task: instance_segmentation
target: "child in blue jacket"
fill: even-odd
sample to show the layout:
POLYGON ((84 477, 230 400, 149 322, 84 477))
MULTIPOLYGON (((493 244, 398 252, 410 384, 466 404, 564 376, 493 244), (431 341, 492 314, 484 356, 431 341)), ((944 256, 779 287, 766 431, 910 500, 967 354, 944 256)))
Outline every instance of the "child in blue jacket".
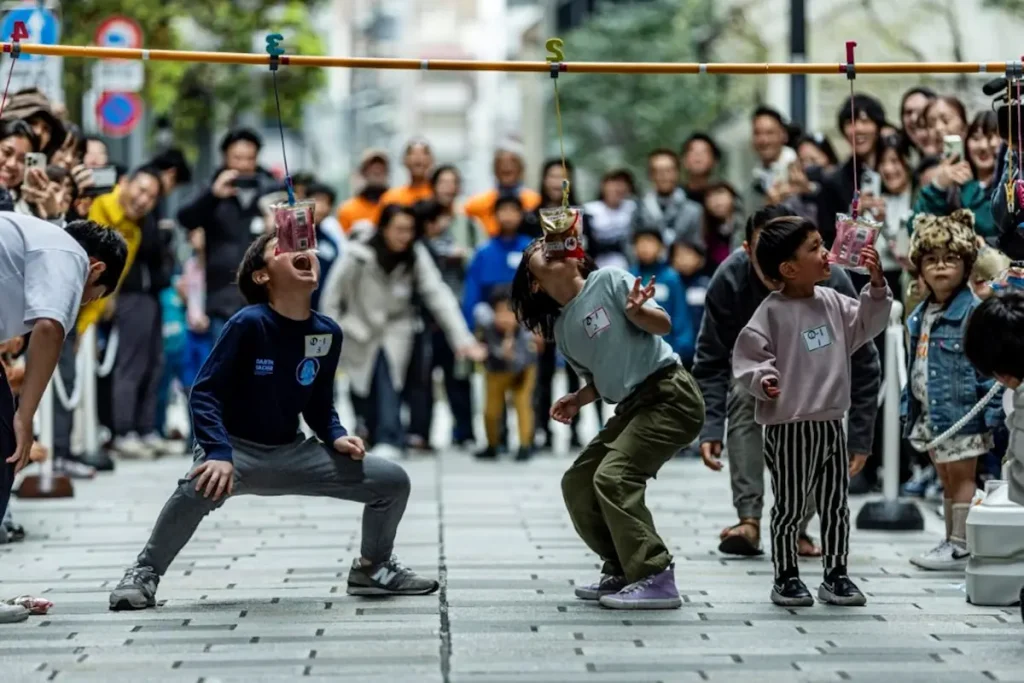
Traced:
POLYGON ((639 227, 634 233, 634 248, 636 263, 632 270, 634 276, 641 277, 645 287, 653 279, 655 283, 655 300, 670 316, 672 323, 672 329, 664 338, 688 368, 692 366, 695 349, 695 330, 680 276, 670 266, 664 258, 664 246, 662 232, 657 228, 639 227))

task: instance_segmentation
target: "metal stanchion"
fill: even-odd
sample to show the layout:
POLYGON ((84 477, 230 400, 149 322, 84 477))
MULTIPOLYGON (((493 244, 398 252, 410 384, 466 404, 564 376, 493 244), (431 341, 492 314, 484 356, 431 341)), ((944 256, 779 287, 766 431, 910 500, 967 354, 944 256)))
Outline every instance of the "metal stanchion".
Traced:
POLYGON ((883 408, 883 500, 866 503, 861 509, 856 520, 857 529, 900 531, 919 531, 924 529, 924 519, 914 502, 899 500, 901 438, 900 431, 900 399, 902 388, 906 381, 906 371, 902 368, 903 361, 904 333, 902 321, 903 307, 899 302, 893 302, 889 323, 885 335, 885 376, 883 380, 884 403, 883 408))

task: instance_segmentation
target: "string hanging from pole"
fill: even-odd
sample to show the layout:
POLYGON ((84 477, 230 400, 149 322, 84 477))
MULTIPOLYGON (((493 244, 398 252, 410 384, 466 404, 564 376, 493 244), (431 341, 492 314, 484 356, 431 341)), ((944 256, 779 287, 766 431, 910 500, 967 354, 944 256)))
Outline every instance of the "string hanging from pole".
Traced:
POLYGON ((1 117, 7 103, 9 90, 13 75, 13 71, 22 51, 20 40, 28 37, 28 32, 23 21, 16 21, 11 36, 11 63, 0 103, 0 115, 1 117))
POLYGON ((853 183, 854 192, 851 204, 851 218, 856 221, 859 212, 860 190, 858 178, 859 168, 859 160, 857 156, 856 141, 856 112, 854 83, 856 76, 856 71, 854 50, 857 44, 855 41, 846 41, 847 73, 850 89, 850 109, 851 113, 850 126, 850 143, 852 151, 853 183))
POLYGON ((568 167, 566 159, 558 83, 559 72, 564 69, 564 62, 563 41, 555 37, 547 41, 545 45, 550 54, 547 59, 549 64, 550 73, 553 83, 557 133, 559 143, 561 162, 564 178, 562 184, 562 209, 569 209, 570 185, 568 167))
POLYGON ((280 100, 277 76, 280 58, 284 53, 284 49, 280 47, 280 42, 285 38, 280 34, 271 34, 266 37, 266 50, 270 57, 270 63, 269 67, 272 75, 272 81, 277 113, 277 121, 280 135, 286 187, 289 205, 294 206, 295 202, 294 188, 288 165, 286 148, 286 144, 280 100))

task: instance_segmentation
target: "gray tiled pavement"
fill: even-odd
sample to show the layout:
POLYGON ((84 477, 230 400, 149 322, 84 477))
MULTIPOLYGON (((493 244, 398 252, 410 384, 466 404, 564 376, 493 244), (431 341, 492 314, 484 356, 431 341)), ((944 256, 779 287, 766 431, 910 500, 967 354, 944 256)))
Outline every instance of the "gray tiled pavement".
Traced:
MULTIPOLYGON (((138 613, 108 613, 107 594, 141 546, 158 511, 187 462, 180 458, 122 465, 116 474, 79 486, 74 500, 15 504, 31 536, 25 544, 0 546, 0 595, 41 594, 57 603, 50 615, 0 629, 0 681, 188 682, 193 683, 284 681, 306 677, 361 682, 550 683, 635 683, 755 680, 759 683, 814 681, 928 682, 1023 681, 1022 627, 1017 609, 976 608, 967 604, 957 575, 918 573, 906 560, 932 543, 941 522, 927 514, 930 532, 908 535, 854 532, 851 572, 870 599, 866 608, 785 610, 769 604, 770 560, 723 560, 715 550, 719 530, 733 520, 726 474, 709 473, 693 460, 672 462, 650 489, 649 502, 677 557, 677 581, 686 603, 678 612, 609 612, 572 598, 573 582, 594 578, 598 565, 573 532, 561 502, 558 482, 569 456, 539 458, 528 464, 475 462, 463 452, 408 461, 415 492, 398 540, 402 561, 425 573, 440 573, 445 590, 437 597, 361 601, 345 596, 345 571, 358 547, 359 509, 353 504, 304 498, 236 499, 209 517, 162 582, 159 609, 138 613)), ((809 561, 803 571, 811 586, 819 568, 809 561)))

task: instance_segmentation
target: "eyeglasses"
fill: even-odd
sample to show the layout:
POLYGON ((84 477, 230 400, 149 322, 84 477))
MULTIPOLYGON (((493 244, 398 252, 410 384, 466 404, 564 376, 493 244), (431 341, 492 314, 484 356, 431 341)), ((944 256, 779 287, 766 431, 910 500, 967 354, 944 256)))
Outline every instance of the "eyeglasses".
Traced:
POLYGON ((922 264, 923 268, 933 268, 937 266, 941 263, 953 267, 960 265, 964 261, 960 255, 951 253, 941 255, 935 255, 929 254, 922 259, 922 264))

